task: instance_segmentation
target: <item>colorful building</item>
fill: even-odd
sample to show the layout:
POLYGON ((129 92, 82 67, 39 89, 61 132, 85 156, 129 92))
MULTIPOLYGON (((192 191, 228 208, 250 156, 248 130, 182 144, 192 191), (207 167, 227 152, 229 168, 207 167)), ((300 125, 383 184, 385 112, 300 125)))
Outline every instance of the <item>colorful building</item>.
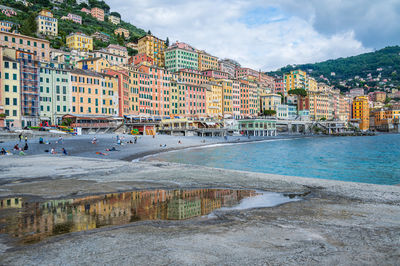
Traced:
POLYGON ((247 118, 256 116, 259 112, 260 107, 258 93, 258 89, 257 84, 251 81, 245 80, 240 80, 240 113, 241 118, 247 118))
POLYGON ((110 64, 116 66, 123 65, 127 64, 128 60, 128 58, 127 57, 112 53, 108 52, 108 50, 104 49, 100 49, 102 50, 94 50, 92 56, 95 58, 103 58, 107 60, 110 64))
POLYGON ((220 84, 214 81, 208 81, 204 86, 206 89, 206 114, 208 117, 217 118, 222 118, 223 116, 223 88, 222 84, 220 84))
POLYGON ((106 33, 100 32, 96 31, 98 32, 96 32, 90 36, 93 38, 99 40, 103 42, 109 42, 111 37, 110 36, 110 35, 106 33))
POLYGON ((225 118, 233 118, 234 116, 234 107, 233 109, 234 104, 234 100, 233 95, 234 95, 233 88, 233 80, 223 79, 221 80, 217 80, 217 81, 222 87, 222 116, 225 118))
POLYGON ((177 42, 168 47, 165 51, 165 67, 168 71, 175 72, 181 69, 193 69, 198 70, 198 55, 195 49, 189 45, 185 43, 181 42, 177 42))
POLYGON ((308 78, 306 72, 299 70, 294 70, 289 73, 290 74, 285 74, 284 77, 285 93, 286 93, 290 90, 299 89, 303 89, 308 90, 308 78))
POLYGON ((240 109, 241 105, 240 100, 240 82, 237 80, 232 80, 232 105, 233 115, 235 119, 239 119, 241 114, 240 109))
POLYGON ((40 121, 45 121, 53 125, 60 125, 63 116, 71 112, 71 98, 70 75, 70 69, 67 69, 65 65, 57 62, 42 62, 40 66, 40 121))
POLYGON ((73 33, 69 34, 66 38, 66 41, 67 47, 74 50, 87 51, 92 51, 93 49, 93 38, 86 35, 84 33, 76 32, 77 33, 73 33))
POLYGON ((284 94, 285 92, 285 85, 283 79, 284 78, 275 78, 274 82, 276 83, 274 85, 275 89, 274 93, 280 93, 284 94))
POLYGON ((369 129, 369 104, 368 97, 366 96, 358 96, 353 100, 352 109, 352 118, 359 121, 359 126, 360 130, 365 131, 369 129))
POLYGON ((148 65, 153 65, 154 63, 154 62, 153 58, 145 54, 137 54, 129 59, 128 62, 129 64, 138 65, 142 63, 148 65))
POLYGON ((106 69, 110 68, 110 64, 105 58, 101 57, 93 57, 95 58, 82 59, 84 60, 77 61, 76 66, 77 68, 85 70, 89 70, 94 72, 98 72, 98 73, 102 72, 106 69))
POLYGON ((48 35, 53 36, 57 36, 58 34, 58 21, 49 10, 42 10, 36 18, 37 26, 37 33, 40 34, 48 35))
POLYGON ((116 77, 118 81, 118 85, 117 89, 118 93, 118 114, 121 118, 125 115, 129 115, 132 113, 130 97, 130 88, 129 84, 130 80, 128 71, 110 69, 106 69, 105 74, 116 77))
POLYGON ((104 10, 96 7, 94 7, 93 9, 92 7, 90 14, 91 12, 92 17, 96 18, 99 21, 104 21, 104 10))
POLYGON ((4 68, 3 63, 3 49, 0 48, 0 67, 1 65, 0 72, 0 127, 4 127, 5 123, 4 105, 2 97, 3 93, 2 78, 2 76, 5 74, 2 74, 4 68))
POLYGON ((0 32, 0 46, 2 46, 26 52, 31 53, 39 59, 39 60, 48 61, 50 60, 50 45, 49 41, 43 39, 35 38, 15 33, 4 32, 0 32))
POLYGON ((18 27, 18 24, 12 23, 14 22, 6 21, 0 21, 0 31, 9 32, 11 32, 13 27, 18 27))
POLYGON ((259 72, 259 76, 258 81, 264 93, 275 93, 275 78, 267 75, 261 72, 259 72))
POLYGON ((273 110, 277 112, 278 114, 278 106, 282 104, 282 99, 281 95, 277 94, 270 93, 268 94, 260 95, 260 111, 262 112, 266 110, 273 110))
POLYGON ((82 24, 82 17, 78 15, 70 13, 69 12, 67 16, 64 16, 60 19, 69 20, 76 23, 81 24, 82 24))
POLYGON ((240 64, 234 60, 230 59, 223 59, 218 62, 220 71, 228 73, 230 79, 231 78, 235 78, 236 73, 236 69, 240 67, 240 64))
POLYGON ((235 73, 235 78, 238 79, 248 80, 257 81, 259 80, 259 72, 255 70, 249 68, 245 68, 237 67, 235 73))
POLYGON ((120 18, 116 16, 111 15, 108 17, 108 21, 114 24, 115 25, 121 24, 120 23, 121 18, 120 20, 120 18))
POLYGON ((209 54, 204 51, 198 51, 198 68, 200 71, 211 70, 217 70, 219 69, 218 58, 209 54))
POLYGON ((118 92, 116 87, 118 82, 116 77, 114 75, 110 75, 103 73, 98 73, 87 70, 77 69, 71 70, 72 102, 72 113, 82 115, 119 115, 117 108, 118 104, 117 105, 118 92))
POLYGON ((114 33, 115 35, 119 35, 123 36, 126 40, 127 39, 130 37, 130 34, 129 30, 122 28, 116 28, 118 29, 114 30, 114 33))
POLYGON ((229 79, 229 77, 230 77, 228 73, 217 70, 204 70, 206 71, 202 71, 203 75, 204 75, 210 78, 221 79, 229 79))
POLYGON ((21 128, 21 115, 20 74, 20 65, 16 58, 13 58, 7 55, 9 51, 4 53, 7 54, 3 56, 3 50, 0 55, 2 56, 1 61, 1 72, 0 103, 4 103, 4 110, 1 110, 0 112, 5 114, 6 117, 0 122, 3 122, 1 126, 6 126, 10 128, 21 128))
POLYGON ((155 64, 159 67, 164 67, 165 65, 165 59, 164 54, 166 47, 165 41, 158 38, 152 35, 146 35, 138 40, 138 53, 141 54, 145 54, 150 57, 153 58, 155 64))

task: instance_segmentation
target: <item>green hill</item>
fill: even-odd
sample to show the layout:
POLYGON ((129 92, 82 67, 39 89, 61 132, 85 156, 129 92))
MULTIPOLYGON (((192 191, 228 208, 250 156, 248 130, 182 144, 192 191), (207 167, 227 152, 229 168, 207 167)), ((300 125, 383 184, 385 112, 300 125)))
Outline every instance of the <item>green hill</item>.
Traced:
MULTIPOLYGON (((122 44, 126 41, 131 41, 136 42, 138 38, 143 36, 147 33, 142 29, 138 28, 131 24, 122 20, 119 25, 115 25, 108 21, 108 15, 105 16, 105 21, 99 21, 87 14, 80 11, 83 7, 89 8, 96 7, 104 9, 107 15, 111 8, 103 1, 89 0, 89 6, 85 5, 86 4, 77 5, 75 0, 65 0, 62 5, 53 4, 48 0, 31 0, 32 6, 26 7, 20 2, 13 0, 0 0, 0 4, 11 7, 17 10, 18 15, 14 17, 8 17, 1 13, 0 14, 0 20, 12 21, 21 25, 21 27, 25 24, 29 23, 29 17, 35 16, 43 9, 48 9, 53 12, 54 16, 58 19, 58 23, 59 37, 54 39, 50 39, 53 48, 61 48, 65 46, 65 37, 72 32, 80 31, 88 35, 90 35, 98 31, 106 33, 111 36, 111 42, 105 43, 95 40, 94 44, 96 49, 106 46, 111 43, 118 44, 116 43, 122 44), (125 41, 114 34, 114 30, 119 27, 122 27, 130 31, 130 39, 125 41), (73 22, 68 20, 61 20, 60 18, 67 15, 68 13, 72 13, 82 16, 82 25, 73 22)), ((111 12, 113 15, 120 16, 117 12, 111 12)), ((24 34, 33 35, 36 34, 28 32, 24 34)))
POLYGON ((267 74, 280 76, 293 70, 298 69, 305 71, 313 77, 321 80, 320 76, 322 75, 330 80, 329 82, 340 87, 338 84, 342 81, 346 81, 347 84, 356 86, 365 85, 372 87, 387 86, 393 85, 395 87, 400 86, 400 46, 393 46, 391 47, 387 47, 377 51, 344 58, 340 58, 312 64, 305 64, 293 66, 289 65, 276 71, 268 72, 267 74), (353 79, 357 76, 364 79, 366 82, 353 79), (373 80, 380 75, 380 81, 373 80), (368 74, 371 74, 372 79, 368 78, 368 74), (334 77, 330 74, 334 72, 334 77), (384 82, 385 78, 388 82, 384 82))

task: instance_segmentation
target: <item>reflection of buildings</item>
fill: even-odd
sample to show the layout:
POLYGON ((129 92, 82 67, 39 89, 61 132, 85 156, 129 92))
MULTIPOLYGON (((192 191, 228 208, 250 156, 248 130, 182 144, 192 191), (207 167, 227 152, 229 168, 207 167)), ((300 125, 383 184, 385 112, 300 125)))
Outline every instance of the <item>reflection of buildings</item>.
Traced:
POLYGON ((89 196, 81 198, 62 200, 51 200, 44 202, 23 202, 23 198, 0 199, 0 210, 9 209, 14 213, 1 219, 0 223, 5 225, 0 232, 9 234, 25 243, 33 243, 54 235, 87 230, 110 225, 120 225, 142 220, 186 219, 208 214, 214 210, 226 206, 232 206, 244 198, 256 195, 254 191, 219 189, 194 189, 190 190, 164 190, 138 191, 89 196))

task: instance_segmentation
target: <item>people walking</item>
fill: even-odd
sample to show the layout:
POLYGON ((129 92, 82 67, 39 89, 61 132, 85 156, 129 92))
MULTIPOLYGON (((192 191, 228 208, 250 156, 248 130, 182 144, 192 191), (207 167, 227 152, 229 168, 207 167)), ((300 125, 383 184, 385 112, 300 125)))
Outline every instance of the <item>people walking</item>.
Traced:
POLYGON ((21 142, 23 138, 22 133, 20 133, 19 136, 19 141, 21 142))
POLYGON ((25 143, 29 142, 28 141, 28 139, 26 135, 25 137, 25 143))

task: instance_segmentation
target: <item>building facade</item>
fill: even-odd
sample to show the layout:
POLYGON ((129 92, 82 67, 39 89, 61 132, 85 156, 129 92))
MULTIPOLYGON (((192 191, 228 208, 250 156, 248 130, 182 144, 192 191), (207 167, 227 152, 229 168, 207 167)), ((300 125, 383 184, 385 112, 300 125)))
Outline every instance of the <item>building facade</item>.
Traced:
POLYGON ((116 35, 120 35, 124 37, 126 39, 128 39, 130 36, 130 34, 128 30, 123 28, 116 28, 118 29, 114 30, 114 34, 116 35))
POLYGON ((120 18, 116 16, 111 15, 108 17, 108 21, 114 24, 115 25, 121 24, 120 23, 121 18, 120 20, 120 18))
POLYGON ((198 68, 200 71, 211 70, 218 70, 219 68, 218 62, 218 58, 209 54, 204 51, 198 51, 198 68))
POLYGON ((85 51, 92 51, 93 49, 93 38, 86 35, 84 33, 76 32, 77 33, 73 33, 69 34, 66 38, 66 41, 67 47, 74 50, 85 51))
POLYGON ((43 39, 35 38, 19 34, 6 32, 0 32, 0 46, 3 46, 17 50, 23 51, 29 53, 31 53, 40 60, 49 61, 50 59, 50 45, 49 41, 43 39))
POLYGON ((165 65, 165 60, 164 53, 166 49, 166 46, 165 41, 158 38, 152 35, 146 35, 138 40, 138 54, 145 54, 150 57, 153 58, 155 64, 159 67, 164 67, 165 65))
POLYGON ((104 10, 96 7, 95 7, 91 9, 91 13, 92 17, 96 18, 99 21, 104 21, 104 10))
POLYGON ((48 35, 53 36, 57 36, 58 34, 58 21, 49 10, 42 10, 36 18, 37 26, 37 33, 40 34, 48 35))
POLYGON ((172 45, 166 49, 165 54, 165 68, 171 72, 175 72, 181 69, 193 69, 198 70, 198 55, 195 49, 189 45, 181 42, 177 42, 172 45))
POLYGON ((369 123, 370 125, 369 116, 369 106, 368 97, 366 96, 358 96, 354 98, 352 106, 352 118, 359 121, 359 126, 360 130, 365 131, 369 129, 369 123))

